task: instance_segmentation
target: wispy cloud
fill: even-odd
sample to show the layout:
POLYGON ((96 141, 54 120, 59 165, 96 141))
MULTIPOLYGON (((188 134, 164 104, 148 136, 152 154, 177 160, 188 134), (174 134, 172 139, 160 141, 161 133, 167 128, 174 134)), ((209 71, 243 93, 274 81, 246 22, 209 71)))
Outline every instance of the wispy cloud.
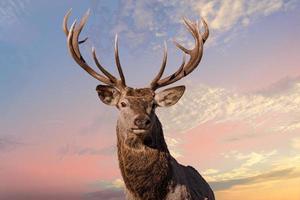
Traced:
POLYGON ((59 156, 63 157, 67 156, 71 156, 75 155, 79 156, 92 155, 112 155, 115 151, 116 153, 116 147, 114 146, 109 146, 102 148, 97 148, 81 146, 71 145, 66 145, 62 147, 61 147, 58 151, 59 156))
POLYGON ((179 149, 178 150, 179 139, 173 137, 167 136, 165 136, 165 139, 171 154, 174 158, 178 158, 182 156, 182 155, 179 149))
POLYGON ((261 174, 262 173, 261 169, 263 169, 265 164, 268 165, 270 160, 277 152, 278 151, 274 150, 270 152, 252 152, 248 154, 243 154, 239 152, 235 151, 231 152, 228 153, 223 155, 226 159, 231 161, 232 163, 236 162, 240 162, 239 166, 234 168, 227 171, 222 171, 218 169, 213 169, 205 170, 205 174, 207 175, 207 179, 210 181, 218 181, 218 182, 222 181, 239 179, 243 179, 252 176, 256 176, 261 174), (207 172, 212 172, 210 173, 207 172))
POLYGON ((293 132, 299 130, 299 124, 300 108, 299 106, 300 102, 300 82, 296 80, 287 88, 283 89, 271 94, 267 90, 264 92, 257 92, 243 93, 225 89, 223 88, 215 88, 202 85, 198 86, 192 86, 183 97, 175 106, 168 108, 168 112, 158 109, 158 114, 164 125, 164 129, 168 132, 174 131, 177 132, 184 132, 197 126, 208 122, 217 123, 231 122, 233 121, 246 123, 257 130, 262 130, 268 128, 269 132, 279 133, 284 132, 293 132))
POLYGON ((100 199, 113 200, 123 200, 125 197, 124 192, 120 190, 109 189, 105 189, 107 190, 104 190, 93 192, 88 193, 84 195, 82 199, 87 200, 96 200, 100 199))
MULTIPOLYGON (((224 42, 228 42, 232 37, 232 35, 236 36, 236 32, 248 26, 252 23, 258 19, 262 17, 268 16, 276 12, 283 11, 293 8, 295 1, 293 0, 286 1, 284 0, 252 0, 248 1, 242 0, 212 0, 204 0, 200 1, 188 1, 184 3, 188 7, 196 14, 193 17, 201 16, 208 20, 210 28, 213 32, 212 39, 213 37, 213 42, 218 42, 221 37, 224 42)), ((179 4, 183 2, 179 0, 175 2, 177 2, 177 9, 173 9, 177 12, 180 12, 181 7, 179 4)))
POLYGON ((9 135, 0 135, 0 153, 9 151, 13 150, 19 146, 24 144, 25 143, 21 142, 14 137, 13 137, 9 135))
POLYGON ((124 183, 122 179, 118 178, 117 179, 110 181, 106 181, 102 180, 93 182, 94 183, 89 184, 90 188, 95 188, 112 189, 120 189, 120 190, 124 188, 124 183))
POLYGON ((293 138, 291 142, 291 145, 294 149, 299 150, 300 150, 300 137, 296 137, 298 138, 293 138))
POLYGON ((295 1, 273 0, 251 0, 247 1, 241 0, 234 0, 210 1, 207 0, 203 1, 194 1, 194 5, 195 10, 198 10, 200 15, 207 18, 211 21, 211 28, 217 30, 226 31, 232 28, 233 26, 238 25, 247 26, 251 20, 253 20, 261 16, 267 16, 275 12, 288 9, 292 7, 292 6, 295 1))
MULTIPOLYGON (((48 192, 39 191, 36 191, 32 192, 17 192, 9 193, 5 192, 0 194, 0 199, 3 200, 12 200, 10 199, 17 200, 22 200, 26 199, 35 200, 42 200, 40 199, 48 200, 52 199, 59 200, 71 200, 69 199, 76 200, 82 200, 83 198, 80 194, 76 193, 75 194, 71 192, 64 192, 66 193, 55 191, 51 192, 47 191, 48 192)), ((88 200, 90 199, 88 198, 87 198, 88 200)))
POLYGON ((272 180, 279 180, 293 178, 296 176, 298 177, 299 176, 299 172, 298 172, 293 168, 286 168, 288 169, 276 170, 272 171, 260 174, 261 175, 246 177, 247 178, 232 179, 224 181, 210 182, 211 185, 216 191, 229 189, 234 186, 246 185, 260 182, 264 182, 272 180))
POLYGON ((13 24, 19 22, 20 19, 23 14, 27 14, 27 9, 25 8, 29 5, 30 1, 31 0, 11 0, 9 1, 1 1, 0 4, 0 26, 1 28, 5 28, 5 26, 13 24))
POLYGON ((84 135, 93 134, 97 133, 102 132, 105 134, 110 133, 114 130, 115 124, 115 120, 117 117, 116 112, 112 112, 112 108, 103 106, 102 109, 101 113, 106 113, 105 115, 101 115, 97 116, 90 122, 84 127, 80 130, 80 134, 84 135))
MULTIPOLYGON (((229 162, 233 163, 236 162, 240 162, 240 165, 232 169, 227 171, 223 171, 218 169, 206 169, 203 173, 208 179, 215 190, 226 190, 234 186, 248 185, 272 181, 282 181, 286 179, 299 178, 300 176, 300 170, 299 166, 300 162, 300 158, 297 152, 286 155, 283 153, 279 154, 277 150, 271 151, 252 152, 247 154, 241 153, 238 151, 233 151, 223 154, 224 158, 229 162)), ((294 138, 291 143, 291 146, 298 150, 297 146, 298 144, 298 138, 294 138)))
MULTIPOLYGON (((184 26, 181 24, 183 15, 193 19, 197 19, 203 16, 208 22, 210 28, 213 32, 212 36, 209 41, 210 43, 223 42, 227 42, 242 29, 248 26, 259 18, 271 15, 276 12, 285 11, 291 9, 295 4, 296 0, 252 0, 248 1, 242 0, 203 0, 199 1, 197 0, 185 1, 179 0, 165 1, 159 0, 149 1, 143 0, 139 1, 135 0, 122 0, 118 7, 110 8, 111 12, 118 10, 115 14, 115 17, 108 22, 111 34, 119 33, 126 37, 131 47, 135 47, 146 44, 149 46, 150 38, 157 38, 157 42, 153 41, 150 44, 152 49, 156 49, 161 47, 161 39, 165 39, 173 37, 189 46, 192 45, 190 37, 186 32, 184 26)), ((98 4, 99 9, 95 8, 96 13, 109 13, 108 7, 98 4)))
POLYGON ((32 0, 10 0, 8 1, 0 1, 0 40, 2 49, 0 49, 2 56, 6 58, 0 60, 0 65, 7 65, 11 66, 8 70, 14 70, 13 66, 19 66, 21 65, 25 67, 32 65, 31 61, 35 60, 34 54, 30 51, 30 47, 37 38, 40 32, 34 27, 37 25, 28 21, 32 7, 32 0), (21 48, 26 48, 26 52, 25 50, 21 48), (23 38, 26 36, 26 39, 23 38))

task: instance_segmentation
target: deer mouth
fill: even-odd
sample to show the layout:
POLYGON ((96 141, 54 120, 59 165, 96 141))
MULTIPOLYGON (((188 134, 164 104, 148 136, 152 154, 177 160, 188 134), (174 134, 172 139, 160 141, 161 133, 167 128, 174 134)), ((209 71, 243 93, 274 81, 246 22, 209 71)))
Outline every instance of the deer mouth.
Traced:
POLYGON ((132 132, 136 134, 141 134, 146 133, 150 130, 148 129, 136 128, 132 128, 132 132))
POLYGON ((155 145, 153 140, 150 134, 149 133, 149 129, 136 128, 132 128, 131 131, 138 136, 138 137, 142 143, 144 145, 151 148, 155 148, 155 145))

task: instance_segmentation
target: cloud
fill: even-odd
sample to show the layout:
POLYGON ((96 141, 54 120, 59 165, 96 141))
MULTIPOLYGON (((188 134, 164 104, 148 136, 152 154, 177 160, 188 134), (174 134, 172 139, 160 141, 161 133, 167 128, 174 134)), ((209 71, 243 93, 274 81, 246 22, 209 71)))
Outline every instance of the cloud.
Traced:
POLYGON ((122 179, 118 178, 117 179, 110 181, 106 181, 102 180, 96 181, 88 185, 92 188, 96 188, 111 189, 118 189, 120 190, 124 188, 124 183, 122 179))
POLYGON ((275 150, 272 151, 267 153, 261 153, 251 152, 250 154, 246 155, 239 153, 235 155, 236 159, 241 160, 246 160, 246 162, 242 164, 242 167, 250 167, 259 163, 265 162, 268 158, 276 154, 278 152, 275 150))
MULTIPOLYGON (((25 45, 32 44, 32 40, 36 38, 37 34, 35 28, 25 20, 25 16, 28 16, 31 3, 31 0, 12 0, 10 1, 0 1, 0 30, 1 28, 0 37, 0 41, 3 41, 5 43, 12 43, 18 45, 25 45), (22 35, 26 35, 26 41, 22 36, 22 35)), ((23 52, 21 56, 25 53, 23 52)), ((14 57, 15 60, 15 54, 14 57)))
POLYGON ((219 173, 219 170, 215 169, 208 169, 204 171, 200 174, 206 175, 210 175, 219 173))
MULTIPOLYGON (((172 132, 185 132, 202 124, 209 123, 219 123, 232 122, 245 123, 254 129, 256 133, 263 133, 268 130, 267 134, 271 133, 294 132, 298 131, 300 127, 299 127, 300 107, 300 83, 298 79, 293 80, 289 85, 289 87, 284 87, 276 91, 272 88, 273 92, 265 91, 243 93, 223 88, 216 88, 203 85, 194 86, 188 86, 189 88, 186 93, 178 103, 168 109, 168 111, 158 109, 158 115, 162 122, 164 128, 167 133, 172 132)), ((242 139, 238 134, 234 139, 242 139)), ((244 137, 249 137, 248 133, 244 133, 244 137)), ((279 87, 283 84, 279 84, 279 87)))
POLYGON ((26 199, 35 200, 42 200, 40 199, 47 200, 51 200, 55 199, 56 200, 68 200, 72 199, 73 200, 82 200, 83 198, 78 194, 67 193, 55 192, 50 193, 48 192, 34 191, 36 192, 23 192, 5 193, 1 193, 0 195, 0 199, 3 200, 22 200, 26 199))
POLYGON ((205 18, 209 19, 211 28, 223 32, 227 31, 232 28, 236 25, 241 26, 245 26, 249 25, 250 21, 262 16, 267 16, 275 12, 291 8, 291 3, 294 3, 294 1, 275 0, 251 0, 247 1, 241 0, 233 0, 211 1, 205 0, 207 1, 194 1, 194 9, 199 12, 199 14, 205 18))
POLYGON ((192 6, 192 10, 200 16, 204 17, 208 21, 210 29, 214 32, 213 38, 214 42, 221 39, 226 42, 233 38, 232 35, 236 35, 236 32, 248 26, 259 18, 263 17, 268 16, 276 12, 283 11, 293 8, 295 1, 293 0, 288 1, 282 0, 247 0, 249 1, 241 0, 205 0, 201 1, 191 1, 190 4, 192 6))
POLYGON ((127 38, 129 46, 132 48, 142 45, 149 44, 150 39, 156 38, 158 40, 151 43, 151 48, 156 49, 161 46, 161 39, 174 37, 188 46, 191 45, 190 37, 182 24, 182 17, 186 16, 192 19, 197 19, 201 16, 207 20, 210 28, 213 32, 212 36, 209 41, 211 44, 222 40, 226 42, 233 38, 232 36, 258 19, 273 14, 273 13, 292 9, 296 2, 295 0, 220 0, 192 0, 188 1, 178 0, 167 1, 157 0, 150 1, 142 0, 121 0, 119 6, 110 7, 98 4, 95 10, 98 13, 104 15, 114 12, 114 17, 108 21, 103 15, 103 20, 107 23, 111 34, 119 33, 127 38))
POLYGON ((113 110, 109 107, 104 107, 103 105, 101 112, 106 114, 97 116, 89 123, 84 127, 81 129, 79 133, 83 135, 93 134, 100 133, 109 134, 115 130, 117 115, 117 114, 116 110, 113 110))
POLYGON ((230 0, 228 1, 208 1, 204 3, 200 3, 196 4, 198 11, 204 18, 208 18, 211 19, 210 26, 213 29, 225 31, 229 30, 233 26, 236 24, 243 14, 244 6, 244 2, 239 0, 230 0))
POLYGON ((25 8, 29 5, 30 1, 31 0, 13 0, 9 1, 1 1, 0 4, 0 27, 4 28, 6 26, 14 24, 19 22, 20 18, 23 14, 27 14, 27 9, 25 8))
POLYGON ((65 145, 58 150, 58 154, 62 157, 69 155, 70 156, 75 155, 79 156, 92 155, 111 155, 116 152, 116 146, 109 146, 102 148, 96 149, 98 148, 80 146, 78 145, 65 145))
POLYGON ((292 77, 287 76, 269 85, 268 87, 258 90, 257 93, 266 96, 275 96, 280 93, 281 94, 286 94, 290 92, 294 89, 297 84, 300 83, 300 76, 292 77))
POLYGON ((293 138, 291 142, 291 145, 294 149, 299 150, 300 150, 300 137, 296 138, 293 138))
POLYGON ((275 128, 274 130, 278 131, 279 132, 288 132, 296 130, 299 130, 300 128, 300 123, 297 119, 294 121, 290 121, 292 122, 287 123, 275 128))
POLYGON ((288 179, 292 178, 299 177, 300 173, 293 168, 286 168, 288 169, 276 170, 260 174, 260 175, 237 179, 229 179, 231 180, 222 181, 210 182, 210 184, 214 190, 218 191, 220 190, 224 190, 232 188, 234 186, 241 185, 245 185, 273 180, 277 180, 288 179))
POLYGON ((16 148, 21 145, 24 145, 24 143, 20 142, 15 138, 9 135, 3 135, 1 136, 0 137, 0 153, 2 152, 6 152, 14 150, 16 148))
POLYGON ((205 174, 207 178, 207 180, 212 181, 220 182, 230 180, 242 179, 246 178, 250 176, 256 176, 262 173, 262 169, 266 168, 267 165, 268 167, 269 162, 272 157, 277 154, 277 150, 272 150, 274 151, 267 152, 263 151, 259 152, 253 152, 246 154, 241 153, 237 151, 232 151, 228 153, 223 154, 223 156, 226 160, 224 162, 229 161, 235 165, 236 166, 238 162, 238 166, 233 168, 226 171, 217 169, 209 169, 204 171, 203 174, 205 174))
POLYGON ((121 190, 109 189, 105 189, 107 190, 103 190, 95 192, 91 192, 84 195, 83 194, 83 199, 86 200, 96 200, 100 199, 111 200, 124 200, 125 198, 124 192, 121 190))
POLYGON ((179 143, 179 139, 173 137, 167 136, 165 136, 165 140, 168 146, 170 152, 173 157, 176 158, 182 157, 182 155, 179 149, 178 148, 179 143))
POLYGON ((241 153, 237 151, 231 151, 222 155, 231 163, 238 161, 242 161, 239 166, 228 171, 224 171, 216 169, 209 169, 203 172, 208 172, 206 175, 207 179, 212 187, 216 191, 227 190, 235 186, 239 186, 250 185, 261 183, 263 184, 272 181, 280 182, 286 180, 300 177, 300 156, 296 153, 290 153, 287 155, 281 154, 279 155, 276 150, 267 152, 263 151, 259 152, 253 152, 246 154, 241 153))
POLYGON ((4 194, 0 194, 0 196, 1 200, 12 200, 10 199, 17 200, 22 200, 26 199, 35 200, 42 200, 40 199, 47 200, 54 200, 52 199, 59 200, 103 200, 101 199, 110 200, 124 200, 125 198, 124 192, 122 190, 108 189, 104 189, 106 190, 101 190, 99 191, 82 194, 74 193, 65 193, 57 192, 49 193, 38 191, 34 193, 33 192, 29 192, 19 193, 17 192, 12 194, 8 193, 4 194))

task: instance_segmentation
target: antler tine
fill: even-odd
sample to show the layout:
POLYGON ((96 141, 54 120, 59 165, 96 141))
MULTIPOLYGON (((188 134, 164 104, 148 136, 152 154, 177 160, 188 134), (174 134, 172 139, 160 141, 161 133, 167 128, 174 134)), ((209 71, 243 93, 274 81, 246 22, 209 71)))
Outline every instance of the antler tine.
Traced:
POLYGON ((164 42, 164 50, 163 61, 159 72, 152 81, 150 85, 151 88, 154 88, 155 87, 157 82, 162 76, 164 72, 166 66, 167 60, 167 45, 165 40, 164 42))
POLYGON ((201 20, 204 27, 205 31, 202 36, 203 40, 204 43, 207 39, 209 35, 209 29, 207 24, 205 20, 203 19, 201 20))
MULTIPOLYGON (((63 21, 63 25, 62 27, 64 32, 66 36, 67 38, 69 34, 69 32, 67 24, 68 20, 72 10, 72 7, 66 14, 64 17, 63 21)), ((83 43, 89 38, 87 37, 83 40, 79 41, 79 44, 83 43)))
POLYGON ((115 44, 114 48, 115 56, 115 60, 117 67, 121 80, 122 85, 125 87, 126 85, 125 79, 122 69, 120 62, 118 48, 118 36, 116 33, 115 38, 115 44))
POLYGON ((87 21, 90 14, 90 10, 88 9, 87 11, 80 21, 79 25, 74 28, 73 42, 72 40, 72 42, 74 50, 78 57, 82 57, 79 49, 79 36, 81 32, 87 21))
POLYGON ((195 23, 184 17, 183 20, 184 24, 186 27, 188 29, 195 39, 195 41, 197 41, 196 39, 199 33, 199 28, 197 20, 195 23))
POLYGON ((185 58, 184 56, 183 62, 178 70, 174 73, 160 80, 157 80, 156 84, 151 84, 151 88, 156 89, 173 83, 188 75, 190 73, 197 67, 201 60, 203 53, 203 46, 209 35, 209 30, 207 24, 203 18, 202 20, 205 30, 205 31, 202 36, 200 32, 199 27, 199 23, 198 21, 195 23, 185 18, 183 18, 184 23, 186 27, 192 35, 195 41, 195 45, 193 49, 188 49, 184 47, 176 41, 174 41, 175 45, 186 54, 190 56, 189 62, 185 63, 185 58))
POLYGON ((71 26, 68 36, 67 43, 69 50, 70 53, 73 58, 85 71, 98 80, 104 83, 109 85, 113 85, 113 82, 107 78, 102 75, 101 75, 94 71, 91 67, 87 65, 85 61, 81 56, 79 58, 77 55, 74 50, 72 42, 73 40, 74 29, 76 24, 76 19, 71 26))
POLYGON ((185 65, 186 59, 186 54, 183 54, 183 57, 181 65, 178 70, 174 73, 174 76, 177 76, 183 69, 185 65))
POLYGON ((122 84, 121 85, 119 80, 118 80, 106 70, 102 67, 96 56, 96 53, 94 47, 93 50, 93 57, 96 64, 99 69, 103 72, 105 76, 102 75, 93 70, 86 62, 82 56, 79 47, 79 43, 78 39, 81 32, 84 26, 87 21, 89 14, 89 9, 86 13, 80 23, 78 27, 76 25, 76 19, 71 26, 70 30, 68 30, 67 23, 69 17, 71 12, 71 10, 69 10, 65 16, 63 22, 63 29, 66 35, 67 33, 67 45, 70 53, 73 58, 76 62, 78 64, 88 73, 93 77, 102 82, 105 84, 113 86, 119 89, 123 89, 123 85, 122 84))
POLYGON ((68 20, 72 10, 72 8, 68 10, 68 11, 65 15, 63 21, 62 27, 64 32, 67 37, 68 37, 69 33, 69 32, 67 24, 68 20))
POLYGON ((92 53, 94 61, 97 66, 101 71, 103 74, 104 74, 110 79, 114 82, 117 83, 117 79, 104 68, 100 63, 97 57, 95 48, 93 46, 92 48, 92 53))

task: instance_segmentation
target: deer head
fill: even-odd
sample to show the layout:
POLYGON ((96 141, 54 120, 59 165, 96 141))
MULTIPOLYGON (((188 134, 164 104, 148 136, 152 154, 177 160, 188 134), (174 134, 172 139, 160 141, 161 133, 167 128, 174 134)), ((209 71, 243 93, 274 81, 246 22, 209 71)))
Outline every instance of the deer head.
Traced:
POLYGON ((92 69, 85 61, 80 51, 79 44, 84 43, 86 39, 79 41, 79 35, 87 21, 89 14, 89 10, 84 16, 77 26, 76 19, 68 30, 67 22, 71 12, 71 10, 64 16, 63 29, 67 37, 67 44, 69 51, 75 62, 79 65, 88 73, 93 77, 105 85, 97 85, 96 90, 101 101, 108 105, 114 106, 119 110, 118 129, 122 130, 118 132, 118 137, 129 146, 138 148, 144 145, 151 147, 155 147, 155 128, 159 121, 155 114, 155 107, 164 107, 173 105, 178 102, 185 90, 185 86, 180 86, 172 87, 156 93, 155 91, 159 88, 173 83, 188 75, 197 67, 201 60, 203 52, 203 45, 209 34, 208 26, 203 19, 204 33, 200 33, 198 21, 194 23, 189 20, 184 18, 184 24, 195 40, 195 45, 193 49, 187 49, 175 41, 176 46, 184 52, 183 56, 183 60, 177 71, 163 79, 162 77, 167 61, 167 47, 165 42, 163 61, 159 71, 148 87, 135 89, 127 86, 120 62, 118 50, 118 36, 115 37, 115 61, 121 79, 118 79, 106 70, 100 63, 96 55, 95 48, 92 48, 92 54, 96 65, 103 74, 100 74, 92 69), (187 53, 190 57, 187 63, 185 56, 187 53))

